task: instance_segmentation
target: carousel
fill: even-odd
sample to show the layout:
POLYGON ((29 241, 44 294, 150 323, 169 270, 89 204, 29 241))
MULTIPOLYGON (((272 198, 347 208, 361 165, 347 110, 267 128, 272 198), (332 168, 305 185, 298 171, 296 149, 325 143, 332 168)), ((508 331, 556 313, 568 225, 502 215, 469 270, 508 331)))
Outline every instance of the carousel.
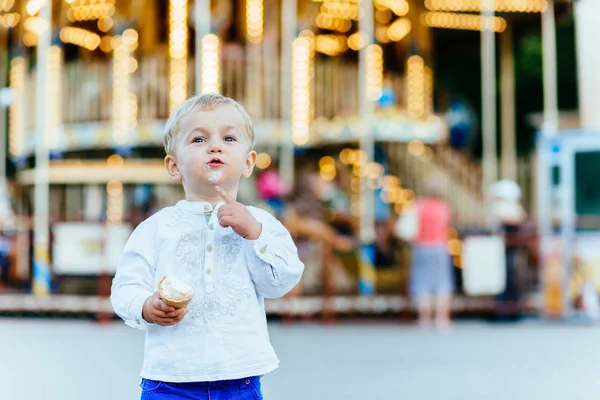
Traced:
MULTIPOLYGON (((485 217, 484 184, 494 180, 494 173, 446 145, 448 136, 447 118, 434 112, 433 29, 473 30, 493 52, 495 37, 510 31, 511 15, 545 13, 549 6, 547 0, 502 0, 485 7, 484 1, 408 0, 234 0, 220 1, 200 0, 0 0, 0 86, 2 90, 0 128, 9 152, 0 154, 14 169, 1 172, 0 211, 4 213, 0 227, 8 256, 1 274, 6 293, 0 295, 0 311, 111 313, 107 295, 120 251, 133 228, 156 209, 175 203, 183 191, 171 182, 163 165, 162 134, 169 112, 192 94, 218 92, 236 99, 246 107, 256 126, 258 159, 256 177, 242 185, 242 197, 247 202, 273 206, 273 197, 256 188, 261 178, 272 172, 290 189, 309 161, 324 181, 343 181, 347 202, 346 215, 357 244, 344 255, 332 255, 318 239, 308 237, 311 246, 323 250, 314 262, 316 284, 302 295, 268 303, 269 313, 296 311, 322 313, 340 311, 400 311, 407 305, 401 293, 402 268, 377 268, 382 226, 388 225, 409 205, 432 173, 447 179, 447 198, 456 210, 458 227, 482 225, 485 217)), ((460 263, 460 237, 455 231, 450 245, 457 267, 460 263)), ((495 116, 486 102, 486 121, 495 116)), ((403 265, 401 251, 391 264, 403 265)), ((497 152, 488 140, 487 155, 497 152)), ((495 126, 483 125, 494 136, 495 126)))

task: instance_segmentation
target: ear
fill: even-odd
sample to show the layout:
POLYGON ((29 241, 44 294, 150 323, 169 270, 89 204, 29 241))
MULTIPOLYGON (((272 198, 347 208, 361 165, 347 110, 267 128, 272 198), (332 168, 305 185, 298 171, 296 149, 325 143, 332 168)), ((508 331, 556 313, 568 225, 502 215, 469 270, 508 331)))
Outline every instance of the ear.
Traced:
POLYGON ((252 174, 256 162, 257 156, 257 152, 253 150, 248 153, 246 161, 246 167, 243 173, 244 178, 249 178, 252 174))
POLYGON ((173 180, 177 181, 181 181, 182 179, 182 175, 178 167, 177 161, 175 157, 171 155, 167 155, 164 160, 165 166, 173 180))

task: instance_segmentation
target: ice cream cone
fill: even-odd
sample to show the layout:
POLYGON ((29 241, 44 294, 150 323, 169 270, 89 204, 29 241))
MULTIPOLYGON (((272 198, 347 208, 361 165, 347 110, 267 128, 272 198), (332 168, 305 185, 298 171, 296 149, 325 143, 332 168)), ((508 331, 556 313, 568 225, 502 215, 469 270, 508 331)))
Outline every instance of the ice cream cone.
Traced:
POLYGON ((194 293, 192 292, 186 296, 176 297, 170 295, 164 291, 163 283, 168 276, 163 276, 163 278, 159 281, 158 288, 159 293, 163 301, 168 305, 177 308, 183 308, 187 306, 193 297, 194 293))

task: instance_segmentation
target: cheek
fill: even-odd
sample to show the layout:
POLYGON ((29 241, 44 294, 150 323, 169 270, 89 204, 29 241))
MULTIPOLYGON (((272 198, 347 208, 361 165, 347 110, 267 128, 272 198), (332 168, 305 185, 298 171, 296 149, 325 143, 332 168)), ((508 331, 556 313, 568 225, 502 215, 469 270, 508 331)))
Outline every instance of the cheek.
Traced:
POLYGON ((235 160, 235 163, 239 165, 245 169, 247 167, 248 161, 248 153, 244 150, 246 149, 241 149, 240 151, 236 151, 234 156, 235 160))
POLYGON ((202 162, 199 159, 194 157, 190 157, 189 155, 184 155, 180 160, 180 169, 183 171, 190 173, 190 172, 194 172, 195 173, 201 171, 202 162))

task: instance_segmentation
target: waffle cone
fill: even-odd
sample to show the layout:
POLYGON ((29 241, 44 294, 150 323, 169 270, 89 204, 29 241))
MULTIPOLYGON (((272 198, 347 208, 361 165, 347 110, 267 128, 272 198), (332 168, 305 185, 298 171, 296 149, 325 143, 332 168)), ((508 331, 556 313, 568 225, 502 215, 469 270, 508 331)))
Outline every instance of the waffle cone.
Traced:
POLYGON ((161 297, 164 302, 168 305, 177 308, 183 308, 187 306, 193 297, 194 294, 192 293, 188 296, 184 298, 175 298, 169 297, 164 295, 162 291, 162 282, 168 277, 163 276, 158 285, 158 290, 161 297))
POLYGON ((173 307, 178 308, 183 308, 187 306, 191 300, 191 296, 188 300, 174 300, 167 298, 163 296, 162 298, 165 303, 166 304, 173 307))

